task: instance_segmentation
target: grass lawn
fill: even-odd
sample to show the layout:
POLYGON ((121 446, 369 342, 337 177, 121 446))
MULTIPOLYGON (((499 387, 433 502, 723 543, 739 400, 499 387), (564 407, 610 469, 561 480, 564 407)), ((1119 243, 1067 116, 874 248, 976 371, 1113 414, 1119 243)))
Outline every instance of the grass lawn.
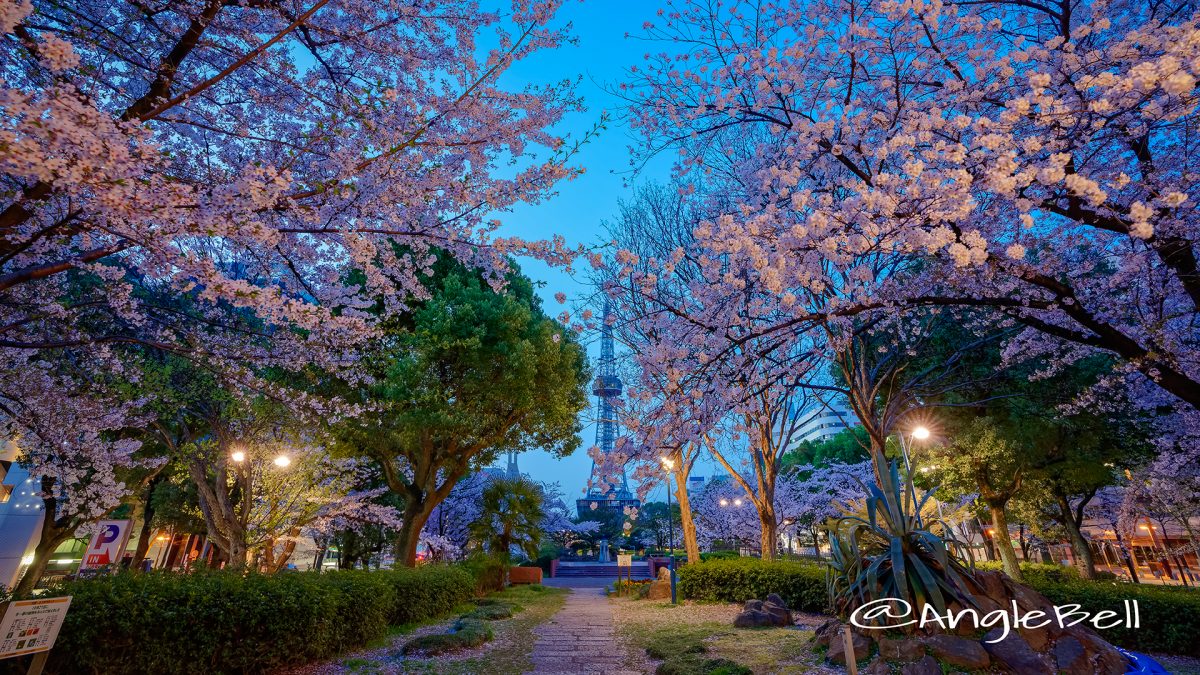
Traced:
POLYGON ((535 640, 533 629, 550 618, 565 602, 566 590, 539 586, 517 586, 489 595, 489 599, 513 606, 514 614, 511 618, 485 621, 494 634, 494 639, 477 648, 429 657, 404 656, 401 651, 405 644, 416 637, 449 632, 459 616, 478 608, 474 603, 457 607, 451 616, 419 623, 391 627, 387 635, 369 644, 366 648, 324 663, 314 664, 286 671, 286 675, 386 675, 415 673, 503 675, 516 675, 533 669, 531 655, 535 640))
POLYGON ((676 606, 664 602, 613 598, 615 627, 630 649, 629 667, 636 670, 657 671, 662 675, 689 674, 732 675, 736 673, 830 673, 845 672, 822 665, 811 647, 812 632, 795 628, 739 629, 731 625, 741 606, 731 604, 686 603, 676 606))

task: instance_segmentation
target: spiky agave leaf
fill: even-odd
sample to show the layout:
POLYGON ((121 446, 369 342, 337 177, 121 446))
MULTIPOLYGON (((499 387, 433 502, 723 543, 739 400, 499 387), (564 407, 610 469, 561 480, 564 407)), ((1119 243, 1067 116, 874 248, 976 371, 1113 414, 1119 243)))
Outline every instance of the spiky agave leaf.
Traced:
POLYGON ((952 530, 941 520, 923 523, 920 512, 933 494, 932 489, 918 498, 912 487, 901 480, 897 463, 892 461, 881 478, 880 485, 863 485, 868 493, 865 515, 853 515, 829 521, 826 526, 831 547, 827 584, 832 604, 839 613, 848 613, 862 604, 885 598, 895 598, 906 601, 919 612, 927 603, 942 613, 952 601, 965 606, 977 606, 972 590, 976 585, 970 572, 973 562, 968 549, 954 537, 952 530), (944 536, 939 536, 928 528, 939 524, 944 536))

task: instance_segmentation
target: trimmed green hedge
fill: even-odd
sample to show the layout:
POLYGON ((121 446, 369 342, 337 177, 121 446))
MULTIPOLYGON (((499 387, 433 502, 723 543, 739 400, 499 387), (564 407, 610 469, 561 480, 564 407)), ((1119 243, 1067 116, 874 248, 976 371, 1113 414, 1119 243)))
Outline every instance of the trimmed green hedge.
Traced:
POLYGON ((161 573, 123 574, 70 582, 55 588, 50 594, 74 596, 50 661, 49 672, 110 674, 161 673, 258 673, 332 657, 385 634, 387 627, 444 615, 476 594, 477 580, 463 568, 432 565, 391 571, 341 571, 321 573, 283 573, 270 576, 220 571, 201 571, 189 574, 161 573))
MULTIPOLYGON (((1077 581, 1082 580, 1078 569, 1072 566, 1040 563, 1019 562, 1021 573, 1027 583, 1059 583, 1077 581)), ((1003 572, 1003 563, 996 561, 978 561, 975 565, 977 569, 992 571, 1003 572)))
POLYGON ((1104 638, 1116 646, 1142 652, 1159 652, 1200 657, 1200 591, 1187 588, 1082 580, 1057 582, 1034 578, 1026 578, 1025 583, 1044 595, 1056 605, 1079 604, 1083 610, 1093 614, 1103 610, 1115 611, 1120 618, 1124 616, 1123 600, 1137 600, 1140 617, 1140 628, 1119 627, 1097 631, 1104 638))
POLYGON ((738 559, 714 560, 684 566, 678 569, 678 590, 683 597, 697 600, 743 602, 749 599, 763 599, 771 593, 778 593, 791 609, 812 612, 823 612, 829 610, 824 567, 811 563, 788 561, 765 562, 751 557, 738 559))

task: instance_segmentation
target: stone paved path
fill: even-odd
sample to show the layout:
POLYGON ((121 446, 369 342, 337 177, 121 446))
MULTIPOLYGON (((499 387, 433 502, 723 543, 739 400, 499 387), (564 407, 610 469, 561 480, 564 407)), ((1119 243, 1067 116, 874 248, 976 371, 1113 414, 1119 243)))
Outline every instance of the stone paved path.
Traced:
POLYGON ((573 588, 563 608, 549 621, 534 629, 537 637, 532 657, 534 664, 533 674, 588 675, 640 675, 639 671, 625 670, 625 649, 615 633, 611 607, 602 588, 573 588))

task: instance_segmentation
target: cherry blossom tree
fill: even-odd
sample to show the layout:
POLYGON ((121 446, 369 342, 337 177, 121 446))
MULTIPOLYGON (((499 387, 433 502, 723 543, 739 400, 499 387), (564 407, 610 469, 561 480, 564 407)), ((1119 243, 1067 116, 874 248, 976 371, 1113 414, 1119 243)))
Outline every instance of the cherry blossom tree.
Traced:
POLYGON ((23 596, 31 592, 44 572, 50 557, 62 543, 113 511, 151 475, 162 460, 136 456, 141 442, 121 435, 137 404, 87 395, 85 382, 47 372, 30 371, 27 376, 45 378, 36 389, 44 394, 42 399, 21 398, 22 409, 6 411, 4 435, 20 449, 19 460, 27 469, 41 497, 42 524, 32 561, 13 590, 14 595, 23 596))
POLYGON ((550 131, 564 113, 581 107, 569 81, 512 87, 501 82, 514 63, 563 43, 568 33, 554 17, 559 2, 514 2, 509 10, 488 10, 469 0, 405 6, 349 0, 315 0, 304 5, 217 1, 149 7, 137 2, 18 2, 0 7, 0 371, 8 400, 44 401, 36 371, 48 352, 69 350, 81 369, 121 374, 122 348, 132 345, 186 355, 246 382, 260 378, 265 368, 297 371, 313 364, 354 378, 361 343, 375 335, 377 319, 408 309, 410 301, 427 295, 420 281, 440 256, 459 259, 501 286, 510 254, 526 253, 556 263, 571 257, 561 239, 536 243, 500 236, 498 215, 519 203, 537 201, 578 171, 567 165, 573 142, 550 131), (385 312, 368 312, 366 298, 382 298, 385 312))

